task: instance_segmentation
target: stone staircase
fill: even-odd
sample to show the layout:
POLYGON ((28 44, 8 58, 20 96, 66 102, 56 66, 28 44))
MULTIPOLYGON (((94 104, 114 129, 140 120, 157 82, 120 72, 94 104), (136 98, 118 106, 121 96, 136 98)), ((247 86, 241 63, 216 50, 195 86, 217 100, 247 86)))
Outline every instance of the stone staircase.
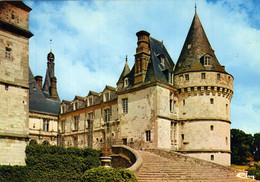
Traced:
POLYGON ((203 182, 237 182, 256 181, 249 179, 245 179, 237 177, 236 176, 239 171, 235 169, 210 162, 194 158, 189 157, 184 155, 171 152, 167 152, 158 150, 150 150, 150 152, 146 151, 140 151, 143 161, 142 165, 136 173, 135 173, 139 182, 164 181, 168 181, 168 182, 172 181, 203 182))

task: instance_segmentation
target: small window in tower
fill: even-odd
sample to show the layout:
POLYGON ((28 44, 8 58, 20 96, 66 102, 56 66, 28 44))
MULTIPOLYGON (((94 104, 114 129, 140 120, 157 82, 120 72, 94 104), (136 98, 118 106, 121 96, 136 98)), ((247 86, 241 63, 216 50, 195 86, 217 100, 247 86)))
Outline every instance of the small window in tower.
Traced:
POLYGON ((220 74, 217 74, 217 80, 220 80, 220 74))
POLYGON ((10 59, 11 57, 11 48, 6 47, 5 56, 6 59, 10 59))
POLYGON ((206 73, 201 73, 201 79, 205 79, 206 77, 206 73))
POLYGON ((228 137, 226 137, 226 145, 228 145, 228 137))
POLYGON ((214 155, 211 155, 211 160, 214 161, 214 155))
POLYGON ((185 100, 183 100, 183 106, 185 106, 185 100))
POLYGON ((5 86, 5 90, 8 91, 8 87, 10 86, 6 85, 5 86))
POLYGON ((146 141, 151 141, 151 132, 152 131, 148 130, 146 132, 145 130, 146 136, 146 141))
POLYGON ((212 97, 210 100, 211 105, 212 104, 214 104, 214 99, 212 97))
POLYGON ((184 134, 181 134, 181 139, 184 140, 184 134))
POLYGON ((189 74, 185 74, 185 80, 189 80, 189 74))
POLYGON ((209 56, 205 56, 204 59, 204 63, 205 67, 206 65, 210 65, 210 57, 209 56))
POLYGON ((211 131, 215 130, 214 129, 214 126, 212 124, 210 127, 211 131))

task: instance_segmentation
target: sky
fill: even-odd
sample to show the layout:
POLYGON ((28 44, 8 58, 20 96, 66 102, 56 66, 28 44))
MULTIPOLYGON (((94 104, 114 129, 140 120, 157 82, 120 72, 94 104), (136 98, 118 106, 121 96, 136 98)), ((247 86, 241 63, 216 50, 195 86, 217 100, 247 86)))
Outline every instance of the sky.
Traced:
MULTIPOLYGON (((147 30, 156 39, 163 40, 164 44, 176 64, 195 12, 195 0, 102 0, 90 1, 23 1, 33 9, 30 13, 30 31, 35 35, 30 39, 29 56, 30 66, 34 75, 41 75, 45 78, 47 63, 47 55, 51 49, 55 56, 55 74, 58 81, 57 86, 59 95, 62 100, 73 100, 75 95, 86 96, 90 90, 102 92, 107 84, 115 87, 124 66, 127 54, 130 69, 134 63, 134 56, 137 43, 136 31, 147 30)), ((260 0, 196 0, 197 12, 209 40, 221 65, 225 65, 226 71, 234 76, 234 93, 231 104, 231 128, 236 128, 252 134, 260 132, 260 58, 260 0)))

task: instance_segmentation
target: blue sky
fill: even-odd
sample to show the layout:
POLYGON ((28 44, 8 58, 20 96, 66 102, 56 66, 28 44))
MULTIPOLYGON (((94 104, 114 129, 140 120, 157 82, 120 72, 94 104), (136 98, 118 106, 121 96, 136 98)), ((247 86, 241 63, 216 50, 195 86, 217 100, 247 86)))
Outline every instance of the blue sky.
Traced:
MULTIPOLYGON (((151 36, 159 40, 163 40, 164 44, 175 63, 176 63, 194 15, 194 1, 190 0, 123 0, 103 1, 94 1, 24 1, 33 9, 30 13, 30 30, 35 34, 30 40, 30 66, 34 74, 45 76, 47 62, 46 57, 50 50, 50 39, 52 39, 52 49, 55 56, 55 69, 58 82, 58 91, 61 99, 72 100, 75 95, 86 96, 90 90, 100 92, 108 85, 115 86, 123 68, 127 54, 130 67, 133 65, 136 46, 136 32, 143 30, 150 32, 151 36)), ((259 94, 260 84, 260 1, 256 0, 197 0, 197 11, 206 33, 220 63, 226 67, 226 71, 234 76, 234 94, 231 104, 231 114, 232 128, 238 128, 252 134, 260 131, 260 98, 259 94)))

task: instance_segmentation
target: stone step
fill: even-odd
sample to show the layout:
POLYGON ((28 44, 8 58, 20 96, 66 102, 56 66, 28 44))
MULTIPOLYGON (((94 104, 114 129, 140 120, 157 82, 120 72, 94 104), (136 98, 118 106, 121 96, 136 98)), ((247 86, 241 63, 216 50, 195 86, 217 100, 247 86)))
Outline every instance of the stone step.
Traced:
POLYGON ((217 182, 246 182, 251 181, 250 179, 246 179, 238 178, 236 176, 237 171, 217 165, 216 166, 212 165, 205 165, 205 163, 200 163, 192 162, 192 160, 181 160, 176 157, 166 158, 156 154, 150 152, 144 151, 140 151, 143 160, 143 164, 139 170, 136 174, 138 181, 142 182, 143 181, 156 181, 160 182, 169 181, 190 181, 194 182, 198 181, 205 182, 207 181, 212 182, 216 181, 217 182))

